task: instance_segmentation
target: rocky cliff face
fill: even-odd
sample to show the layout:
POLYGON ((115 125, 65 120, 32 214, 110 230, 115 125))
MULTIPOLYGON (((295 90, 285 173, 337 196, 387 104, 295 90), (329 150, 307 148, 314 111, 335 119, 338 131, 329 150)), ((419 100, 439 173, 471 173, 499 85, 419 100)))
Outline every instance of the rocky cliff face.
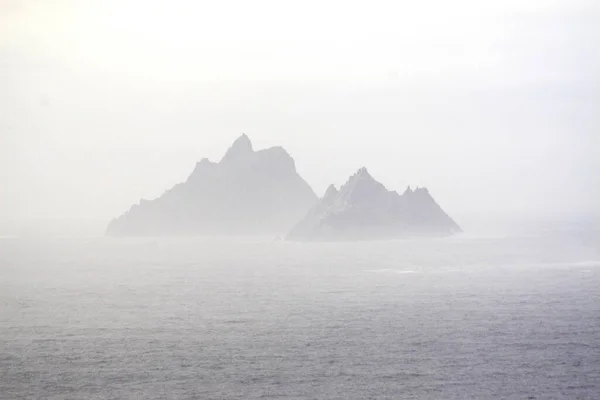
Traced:
POLYGON ((392 238, 410 236, 427 236, 450 235, 461 231, 460 227, 442 210, 425 188, 420 188, 413 191, 409 188, 401 195, 394 191, 390 191, 372 177, 364 167, 354 175, 338 191, 332 184, 323 197, 289 233, 287 238, 291 240, 366 240, 392 238))
POLYGON ((275 147, 255 152, 247 135, 242 135, 230 148, 220 162, 216 163, 204 159, 198 163, 186 182, 177 185, 155 200, 149 201, 143 200, 121 216, 110 223, 107 230, 107 235, 120 236, 208 235, 242 235, 283 234, 301 218, 317 202, 317 197, 309 186, 296 171, 294 160, 282 147, 275 147))

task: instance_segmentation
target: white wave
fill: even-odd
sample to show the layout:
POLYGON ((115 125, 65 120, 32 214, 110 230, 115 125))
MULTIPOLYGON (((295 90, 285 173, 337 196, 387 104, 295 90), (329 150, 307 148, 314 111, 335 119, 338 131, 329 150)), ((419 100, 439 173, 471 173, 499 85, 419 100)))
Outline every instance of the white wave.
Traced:
POLYGON ((363 272, 376 273, 386 273, 405 274, 409 274, 418 273, 418 271, 412 270, 405 270, 387 269, 378 269, 374 270, 366 270, 363 272))
POLYGON ((521 266, 544 268, 542 267, 559 268, 579 268, 600 267, 600 260, 585 260, 583 261, 579 261, 571 262, 567 261, 563 262, 553 262, 539 263, 525 264, 521 266))

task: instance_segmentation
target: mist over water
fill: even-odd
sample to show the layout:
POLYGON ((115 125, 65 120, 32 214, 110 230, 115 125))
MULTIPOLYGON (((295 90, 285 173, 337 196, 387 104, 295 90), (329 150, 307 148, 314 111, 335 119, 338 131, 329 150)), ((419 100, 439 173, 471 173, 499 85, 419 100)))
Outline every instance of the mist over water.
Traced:
POLYGON ((596 0, 429 1, 425 2, 314 0, 293 3, 273 0, 203 2, 188 0, 0 0, 0 400, 159 399, 600 399, 600 51, 600 2, 596 0))
POLYGON ((445 239, 342 243, 293 243, 256 238, 34 239, 0 239, 0 329, 3 344, 0 359, 0 398, 7 399, 177 399, 325 398, 329 399, 468 398, 597 398, 600 393, 600 234, 596 230, 581 230, 510 236, 459 236, 445 239))

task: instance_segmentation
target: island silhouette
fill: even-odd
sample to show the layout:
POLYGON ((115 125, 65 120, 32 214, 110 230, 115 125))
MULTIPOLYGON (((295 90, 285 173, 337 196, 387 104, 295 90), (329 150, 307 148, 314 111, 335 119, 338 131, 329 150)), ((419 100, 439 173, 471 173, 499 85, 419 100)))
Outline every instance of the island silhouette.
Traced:
POLYGON ((451 235, 462 231, 435 201, 426 188, 408 189, 401 195, 389 190, 370 175, 366 168, 361 168, 338 190, 332 184, 320 200, 309 185, 297 172, 294 160, 282 146, 255 151, 248 136, 244 133, 232 145, 218 163, 202 159, 185 182, 176 185, 154 200, 141 200, 122 215, 110 221, 106 233, 110 236, 274 235, 297 241, 364 240, 386 239, 410 236, 430 236, 451 235))

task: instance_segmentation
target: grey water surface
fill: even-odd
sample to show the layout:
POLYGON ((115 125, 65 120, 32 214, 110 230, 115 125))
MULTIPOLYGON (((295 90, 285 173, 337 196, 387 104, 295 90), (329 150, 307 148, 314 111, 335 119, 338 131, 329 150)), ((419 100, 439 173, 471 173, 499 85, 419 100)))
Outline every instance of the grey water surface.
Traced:
POLYGON ((476 238, 464 235, 446 239, 348 243, 291 243, 269 239, 167 238, 125 239, 0 239, 0 399, 496 399, 600 398, 600 235, 569 233, 476 238))

